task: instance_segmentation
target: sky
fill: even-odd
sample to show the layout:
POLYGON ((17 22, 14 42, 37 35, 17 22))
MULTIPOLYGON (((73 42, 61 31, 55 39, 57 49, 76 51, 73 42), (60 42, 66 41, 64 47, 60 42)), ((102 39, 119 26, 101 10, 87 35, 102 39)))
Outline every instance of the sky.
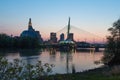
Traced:
MULTIPOLYGON (((99 36, 105 38, 105 36, 109 35, 107 29, 111 27, 114 22, 120 18, 120 0, 0 0, 0 33, 5 33, 9 35, 19 36, 24 29, 25 31, 28 27, 28 21, 30 17, 32 20, 32 24, 34 29, 40 31, 41 34, 44 39, 45 39, 49 38, 50 32, 57 32, 63 28, 68 24, 68 17, 71 17, 71 25, 72 25, 78 28, 89 32, 99 36)), ((76 38, 79 39, 79 38, 80 37, 76 38)))

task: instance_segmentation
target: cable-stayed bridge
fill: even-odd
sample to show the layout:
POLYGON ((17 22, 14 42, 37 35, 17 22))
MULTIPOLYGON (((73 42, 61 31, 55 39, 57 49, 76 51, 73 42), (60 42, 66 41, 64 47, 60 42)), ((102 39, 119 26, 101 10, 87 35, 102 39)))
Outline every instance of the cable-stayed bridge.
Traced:
MULTIPOLYGON (((105 39, 102 37, 96 34, 94 34, 90 32, 84 30, 71 25, 70 26, 70 33, 73 33, 74 35, 74 40, 78 42, 78 41, 83 42, 81 41, 92 43, 105 43, 105 39)), ((64 33, 65 34, 65 38, 67 38, 67 27, 69 26, 66 26, 64 27, 60 30, 56 32, 57 34, 58 40, 59 38, 61 33, 64 33)))
POLYGON ((78 42, 79 41, 83 41, 81 42, 85 41, 83 42, 96 43, 105 43, 105 42, 104 38, 99 36, 96 34, 94 34, 90 32, 84 30, 74 26, 70 24, 70 16, 69 18, 68 25, 64 27, 58 31, 55 33, 57 33, 57 37, 60 37, 58 36, 62 33, 66 35, 65 37, 67 40, 70 36, 69 35, 71 32, 73 34, 72 38, 73 36, 73 40, 78 42))
MULTIPOLYGON (((70 25, 70 19, 69 17, 68 25, 64 27, 60 30, 55 33, 57 33, 57 37, 58 37, 62 34, 64 34, 65 39, 61 41, 62 40, 58 41, 58 42, 59 43, 55 44, 61 48, 66 50, 67 47, 67 49, 74 48, 95 48, 96 52, 97 50, 98 52, 99 48, 105 48, 105 44, 103 43, 105 43, 104 38, 101 37, 96 34, 94 34, 90 32, 83 30, 74 26, 70 25)), ((59 40, 59 38, 57 39, 59 40)))

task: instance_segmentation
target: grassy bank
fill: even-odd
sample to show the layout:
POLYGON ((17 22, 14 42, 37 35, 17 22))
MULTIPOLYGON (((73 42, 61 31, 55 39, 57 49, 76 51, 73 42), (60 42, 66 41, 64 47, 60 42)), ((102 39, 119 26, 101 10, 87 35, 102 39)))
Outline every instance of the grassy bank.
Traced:
POLYGON ((120 80, 120 74, 115 74, 115 75, 112 73, 110 68, 106 67, 103 67, 99 68, 87 71, 78 73, 70 74, 58 74, 46 77, 39 79, 40 80, 120 80))

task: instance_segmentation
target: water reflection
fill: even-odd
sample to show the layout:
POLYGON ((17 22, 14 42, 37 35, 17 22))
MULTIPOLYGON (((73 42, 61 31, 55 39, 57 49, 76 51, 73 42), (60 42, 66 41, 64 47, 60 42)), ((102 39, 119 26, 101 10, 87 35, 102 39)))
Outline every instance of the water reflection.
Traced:
POLYGON ((35 49, 33 50, 27 49, 25 50, 21 50, 19 51, 20 55, 21 56, 23 61, 25 62, 23 63, 30 64, 36 64, 39 58, 39 57, 41 54, 42 53, 41 50, 35 49))
POLYGON ((27 49, 23 50, 19 50, 20 55, 23 56, 32 56, 39 55, 43 52, 42 51, 41 49, 32 49, 34 50, 30 49, 27 49))
POLYGON ((66 52, 66 72, 69 73, 70 73, 70 63, 71 63, 73 58, 72 53, 72 51, 68 52, 66 52))
POLYGON ((76 73, 75 66, 76 65, 72 64, 72 74, 76 73))
POLYGON ((95 66, 94 61, 99 60, 100 60, 103 55, 103 51, 97 52, 94 51, 94 49, 84 50, 75 51, 75 50, 67 52, 61 52, 53 48, 49 48, 51 49, 47 49, 37 50, 39 49, 33 50, 0 50, 0 55, 5 56, 9 61, 13 61, 12 60, 17 58, 20 59, 21 59, 25 62, 23 63, 30 64, 36 64, 38 60, 40 60, 44 63, 48 63, 56 65, 55 66, 53 69, 53 74, 56 73, 73 73, 86 70, 95 68, 100 66, 103 64, 96 65, 95 66))
POLYGON ((50 57, 50 61, 55 61, 56 59, 56 49, 54 48, 50 48, 49 51, 50 57))

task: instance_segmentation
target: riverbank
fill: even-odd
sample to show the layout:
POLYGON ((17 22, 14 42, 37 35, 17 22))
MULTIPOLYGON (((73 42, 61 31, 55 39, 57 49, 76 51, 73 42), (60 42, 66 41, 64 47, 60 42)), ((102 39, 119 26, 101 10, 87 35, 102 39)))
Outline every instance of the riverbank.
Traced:
POLYGON ((80 72, 72 74, 59 74, 53 75, 39 79, 40 80, 120 80, 120 74, 115 74, 115 75, 110 71, 113 70, 106 66, 103 67, 97 68, 95 69, 82 72, 80 72))

